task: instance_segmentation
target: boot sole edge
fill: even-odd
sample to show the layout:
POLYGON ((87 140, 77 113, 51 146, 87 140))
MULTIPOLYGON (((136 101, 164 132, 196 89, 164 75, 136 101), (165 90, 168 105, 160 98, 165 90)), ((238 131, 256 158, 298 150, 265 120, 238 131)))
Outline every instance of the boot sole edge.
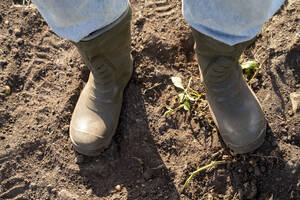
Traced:
POLYGON ((93 157, 98 156, 102 153, 107 149, 109 145, 103 147, 98 149, 92 150, 84 150, 82 149, 77 146, 72 142, 72 145, 76 152, 77 152, 84 155, 93 157))

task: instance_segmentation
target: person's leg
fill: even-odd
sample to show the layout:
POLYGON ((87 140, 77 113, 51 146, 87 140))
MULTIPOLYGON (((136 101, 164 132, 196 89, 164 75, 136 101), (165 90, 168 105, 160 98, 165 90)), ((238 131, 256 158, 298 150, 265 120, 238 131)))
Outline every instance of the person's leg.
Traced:
POLYGON ((266 129, 266 121, 260 105, 257 99, 243 78, 241 68, 238 61, 240 56, 245 48, 252 42, 255 36, 269 18, 282 4, 285 0, 254 0, 250 1, 246 0, 229 0, 225 1, 221 0, 212 0, 208 1, 200 0, 195 1, 183 0, 183 13, 186 20, 191 26, 193 35, 196 43, 195 47, 195 51, 201 71, 202 79, 206 89, 207 97, 210 109, 215 122, 225 143, 236 153, 245 153, 250 152, 256 149, 263 143, 266 129))
POLYGON ((77 48, 91 72, 87 83, 80 96, 73 113, 70 126, 70 137, 73 145, 76 150, 81 153, 90 156, 94 156, 100 154, 104 149, 108 147, 116 130, 121 109, 123 95, 123 91, 131 76, 132 72, 132 62, 130 54, 130 46, 131 38, 130 33, 131 9, 127 0, 80 0, 76 1, 62 0, 33 0, 42 15, 57 35, 64 37, 72 41, 77 48))
POLYGON ((185 19, 189 25, 199 32, 231 46, 251 39, 260 31, 264 24, 280 7, 284 2, 284 0, 225 0, 196 0, 192 1, 188 0, 183 0, 183 14, 185 19))
POLYGON ((112 23, 120 17, 128 8, 129 4, 128 0, 62 0, 32 0, 45 20, 55 33, 59 36, 68 39, 72 41, 77 42, 94 31, 102 28, 112 23))

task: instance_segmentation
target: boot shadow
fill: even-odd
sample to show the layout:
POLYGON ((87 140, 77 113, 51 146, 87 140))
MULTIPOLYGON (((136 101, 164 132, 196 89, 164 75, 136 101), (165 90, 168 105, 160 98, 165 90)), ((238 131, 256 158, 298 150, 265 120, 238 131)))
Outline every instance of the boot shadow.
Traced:
POLYGON ((219 133, 218 134, 220 142, 227 155, 231 155, 236 161, 229 163, 213 173, 214 178, 212 183, 215 188, 215 193, 226 194, 226 189, 230 188, 231 192, 236 195, 232 199, 257 199, 261 200, 268 199, 272 196, 276 199, 297 199, 300 197, 300 193, 297 189, 298 179, 300 175, 300 165, 297 161, 299 156, 296 152, 292 152, 292 147, 282 143, 281 141, 277 141, 273 134, 273 131, 268 124, 265 140, 261 147, 253 152, 241 155, 235 155, 224 143, 219 133), (291 152, 291 155, 286 155, 287 152, 291 152), (281 186, 280 182, 285 183, 281 186), (286 148, 290 148, 290 151, 286 148), (284 156, 290 156, 287 158, 284 156))

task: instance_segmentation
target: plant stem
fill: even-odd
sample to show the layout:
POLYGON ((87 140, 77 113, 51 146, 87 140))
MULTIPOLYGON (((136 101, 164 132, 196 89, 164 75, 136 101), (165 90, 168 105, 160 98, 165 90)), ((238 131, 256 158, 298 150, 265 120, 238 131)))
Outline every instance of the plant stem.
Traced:
POLYGON ((184 185, 184 188, 186 188, 186 187, 194 176, 198 174, 200 172, 204 170, 220 164, 224 164, 228 162, 226 161, 212 161, 211 163, 196 170, 197 171, 192 172, 188 179, 186 181, 184 185))

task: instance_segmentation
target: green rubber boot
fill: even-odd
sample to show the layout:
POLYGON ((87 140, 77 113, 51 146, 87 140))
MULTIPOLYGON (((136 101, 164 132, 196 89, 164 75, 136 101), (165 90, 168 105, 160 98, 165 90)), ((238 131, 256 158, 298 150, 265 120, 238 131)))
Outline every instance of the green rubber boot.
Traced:
POLYGON ((98 155, 109 146, 117 127, 120 114, 124 89, 130 79, 133 70, 130 52, 130 46, 131 36, 130 31, 131 11, 130 7, 127 12, 122 15, 117 21, 103 29, 101 34, 92 39, 86 39, 75 44, 84 60, 90 70, 90 74, 89 79, 80 96, 72 116, 70 127, 70 137, 75 150, 87 156, 94 156, 98 155))
POLYGON ((266 129, 266 121, 260 105, 255 95, 243 78, 242 71, 238 61, 244 49, 254 41, 252 40, 248 41, 231 46, 225 44, 203 34, 192 28, 193 35, 196 41, 195 50, 200 67, 202 79, 206 89, 206 94, 209 106, 215 123, 225 144, 237 154, 247 153, 253 151, 263 144, 265 135, 266 129))

